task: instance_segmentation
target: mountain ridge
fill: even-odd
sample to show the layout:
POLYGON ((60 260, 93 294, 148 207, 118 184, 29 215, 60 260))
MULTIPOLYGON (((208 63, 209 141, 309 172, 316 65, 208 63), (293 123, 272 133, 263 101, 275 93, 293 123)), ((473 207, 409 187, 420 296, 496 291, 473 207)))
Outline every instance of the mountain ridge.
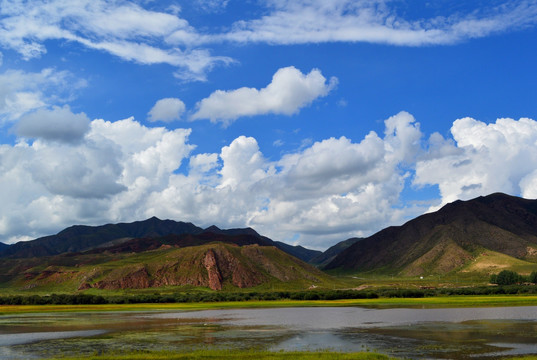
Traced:
POLYGON ((308 249, 300 246, 295 246, 276 241, 261 235, 251 228, 221 229, 214 225, 204 229, 191 223, 171 220, 162 220, 154 216, 149 219, 127 223, 107 224, 98 226, 76 225, 67 228, 54 235, 45 236, 34 240, 21 242, 11 245, 0 246, 0 258, 20 258, 41 257, 57 255, 64 253, 76 253, 125 242, 138 238, 156 238, 169 235, 180 235, 185 234, 196 235, 205 232, 211 232, 224 235, 247 235, 260 238, 268 245, 274 246, 306 262, 313 257, 319 255, 320 251, 308 249))
POLYGON ((390 226, 352 245, 338 254, 325 268, 361 271, 387 271, 409 275, 417 275, 431 273, 445 273, 462 267, 477 256, 482 249, 502 253, 514 258, 535 260, 537 251, 537 200, 530 200, 499 193, 464 201, 459 200, 446 205, 436 212, 422 215, 400 226, 390 226))
POLYGON ((74 252, 38 258, 6 258, 0 262, 0 283, 1 287, 21 290, 44 291, 61 288, 72 292, 93 289, 97 291, 106 290, 143 289, 169 287, 204 287, 214 290, 257 287, 266 285, 310 287, 331 282, 331 277, 318 269, 274 246, 272 242, 254 234, 251 230, 244 233, 230 234, 205 231, 198 234, 171 234, 160 237, 136 238, 81 252, 74 252))

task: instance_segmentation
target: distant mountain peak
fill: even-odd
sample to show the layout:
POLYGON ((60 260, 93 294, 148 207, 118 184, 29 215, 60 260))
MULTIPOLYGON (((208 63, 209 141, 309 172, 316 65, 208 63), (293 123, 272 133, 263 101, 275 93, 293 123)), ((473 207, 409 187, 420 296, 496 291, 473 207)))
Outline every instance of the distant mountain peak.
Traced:
POLYGON ((220 232, 221 230, 220 228, 215 225, 212 225, 203 230, 206 232, 220 232))

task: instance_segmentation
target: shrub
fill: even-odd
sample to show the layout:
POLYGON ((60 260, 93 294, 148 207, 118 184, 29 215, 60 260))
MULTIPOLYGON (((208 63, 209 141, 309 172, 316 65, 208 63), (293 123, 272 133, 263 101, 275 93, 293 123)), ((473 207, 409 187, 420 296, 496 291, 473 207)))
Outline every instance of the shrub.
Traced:
POLYGON ((496 276, 495 283, 499 285, 512 285, 517 283, 521 281, 521 276, 517 273, 513 271, 507 270, 503 270, 496 276))

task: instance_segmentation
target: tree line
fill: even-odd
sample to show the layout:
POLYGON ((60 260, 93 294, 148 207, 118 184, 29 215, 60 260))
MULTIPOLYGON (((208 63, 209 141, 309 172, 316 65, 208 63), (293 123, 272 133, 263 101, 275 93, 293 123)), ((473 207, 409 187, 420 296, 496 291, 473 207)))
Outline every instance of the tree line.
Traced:
POLYGON ((534 271, 528 276, 521 275, 513 271, 509 270, 504 270, 499 273, 491 275, 490 280, 491 284, 504 285, 509 285, 525 283, 537 283, 537 272, 534 271))
POLYGON ((67 305, 90 304, 125 304, 148 303, 182 303, 205 302, 247 301, 278 300, 332 300, 355 299, 394 298, 415 298, 456 295, 487 295, 510 294, 537 294, 537 286, 513 285, 507 285, 499 284, 499 286, 489 286, 462 288, 420 289, 404 289, 382 288, 371 290, 323 290, 259 292, 202 292, 163 294, 156 293, 152 294, 124 295, 120 296, 107 296, 87 294, 54 294, 41 296, 37 295, 25 296, 16 295, 10 296, 0 296, 0 305, 67 305))

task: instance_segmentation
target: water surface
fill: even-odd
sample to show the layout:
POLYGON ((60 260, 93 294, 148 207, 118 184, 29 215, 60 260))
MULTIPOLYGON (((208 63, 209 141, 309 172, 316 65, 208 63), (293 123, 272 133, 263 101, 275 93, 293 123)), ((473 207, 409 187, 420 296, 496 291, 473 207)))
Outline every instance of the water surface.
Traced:
POLYGON ((356 307, 316 308, 229 309, 223 310, 147 312, 57 313, 10 315, 0 316, 0 359, 24 359, 71 355, 88 355, 100 351, 145 350, 172 350, 187 351, 202 348, 260 349, 277 350, 306 350, 329 349, 341 351, 358 351, 371 350, 399 357, 435 359, 493 359, 508 355, 537 354, 537 307, 452 308, 446 309, 375 309, 356 307))

